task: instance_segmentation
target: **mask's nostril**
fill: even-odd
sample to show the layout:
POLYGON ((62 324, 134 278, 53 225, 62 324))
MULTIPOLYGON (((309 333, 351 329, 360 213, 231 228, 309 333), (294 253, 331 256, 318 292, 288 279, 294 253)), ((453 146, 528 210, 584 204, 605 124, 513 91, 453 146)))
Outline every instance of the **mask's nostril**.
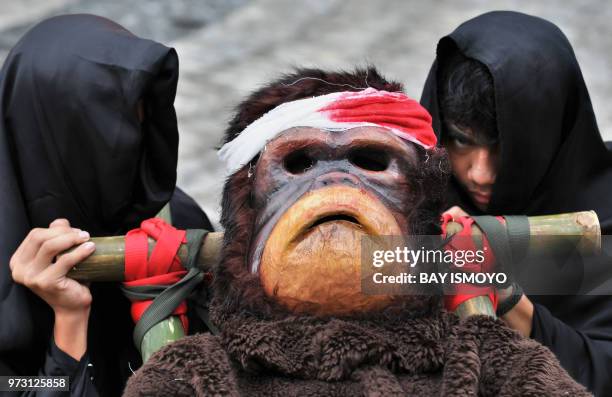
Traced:
POLYGON ((382 150, 375 148, 367 147, 369 148, 359 148, 352 151, 349 155, 349 161, 354 165, 364 170, 377 172, 384 171, 388 168, 390 161, 389 155, 382 150))
POLYGON ((326 186, 341 185, 356 187, 360 185, 359 179, 354 175, 339 171, 333 171, 321 175, 316 178, 316 182, 313 186, 313 188, 318 188, 326 186))
POLYGON ((316 164, 316 159, 312 158, 309 154, 302 150, 300 150, 287 155, 283 161, 283 166, 286 171, 290 173, 295 175, 304 173, 311 168, 316 164))

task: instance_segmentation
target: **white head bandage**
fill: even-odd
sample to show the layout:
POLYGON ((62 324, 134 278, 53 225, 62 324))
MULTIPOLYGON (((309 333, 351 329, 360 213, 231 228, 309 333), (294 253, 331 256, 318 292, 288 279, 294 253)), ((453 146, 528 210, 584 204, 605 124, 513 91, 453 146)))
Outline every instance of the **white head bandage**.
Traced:
POLYGON ((402 138, 428 149, 435 146, 437 140, 431 125, 431 116, 418 102, 401 93, 395 93, 369 88, 359 92, 338 92, 284 103, 271 110, 249 125, 233 140, 227 143, 219 150, 218 155, 225 164, 229 174, 233 174, 253 159, 265 147, 266 143, 278 136, 283 132, 293 127, 312 127, 330 131, 340 131, 362 126, 377 126, 385 128, 402 138))

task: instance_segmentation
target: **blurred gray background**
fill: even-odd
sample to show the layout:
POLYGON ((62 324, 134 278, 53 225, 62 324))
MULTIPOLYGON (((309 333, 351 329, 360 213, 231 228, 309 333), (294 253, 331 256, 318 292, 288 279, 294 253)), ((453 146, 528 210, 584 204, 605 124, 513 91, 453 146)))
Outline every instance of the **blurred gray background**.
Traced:
POLYGON ((311 0, 305 1, 262 0, 0 0, 0 57, 2 61, 14 43, 34 24, 49 16, 67 13, 92 13, 113 19, 139 36, 151 38, 177 49, 180 59, 180 80, 176 103, 180 130, 179 185, 194 197, 216 223, 219 217, 219 199, 224 179, 223 169, 214 153, 233 108, 248 92, 295 65, 329 68, 351 68, 355 65, 374 64, 387 76, 404 82, 408 93, 418 99, 426 76, 434 56, 437 41, 463 21, 489 10, 516 10, 548 19, 558 25, 570 39, 582 68, 604 139, 612 141, 612 109, 608 102, 612 94, 612 3, 608 0, 577 1, 445 0, 416 1, 400 0, 311 0))

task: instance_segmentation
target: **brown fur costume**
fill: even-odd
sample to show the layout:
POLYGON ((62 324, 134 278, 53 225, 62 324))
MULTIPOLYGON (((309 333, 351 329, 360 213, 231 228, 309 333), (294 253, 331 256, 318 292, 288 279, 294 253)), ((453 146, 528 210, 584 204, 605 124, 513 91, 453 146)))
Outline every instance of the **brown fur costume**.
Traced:
MULTIPOLYGON (((245 254, 249 248, 256 211, 251 204, 251 183, 246 166, 228 180, 224 190, 222 222, 226 230, 221 264, 215 277, 210 317, 222 331, 220 337, 204 334, 187 337, 160 350, 131 378, 125 392, 125 396, 207 396, 212 395, 253 396, 302 396, 489 395, 555 395, 589 395, 587 391, 571 379, 547 349, 507 328, 500 321, 478 315, 462 322, 454 315, 443 310, 439 296, 405 296, 382 312, 371 314, 356 314, 342 318, 299 315, 288 312, 264 293, 257 274, 249 274, 245 254)), ((326 73, 316 70, 301 70, 257 92, 242 104, 226 135, 227 142, 261 115, 283 102, 336 91, 355 90, 367 86, 390 91, 401 90, 400 84, 387 82, 373 68, 352 73, 326 73)), ((444 157, 439 153, 421 151, 422 161, 414 212, 406 215, 414 231, 426 234, 439 233, 436 223, 442 204, 444 157)))
POLYGON ((523 338, 497 321, 486 317, 473 317, 460 325, 456 316, 446 313, 423 318, 390 321, 385 324, 364 320, 320 320, 302 317, 290 317, 277 321, 258 320, 248 315, 234 317, 225 323, 222 338, 204 334, 188 337, 164 348, 153 356, 129 381, 125 396, 209 396, 216 395, 249 396, 388 396, 412 395, 421 396, 439 395, 450 396, 582 396, 590 394, 568 376, 548 349, 529 339, 523 338))

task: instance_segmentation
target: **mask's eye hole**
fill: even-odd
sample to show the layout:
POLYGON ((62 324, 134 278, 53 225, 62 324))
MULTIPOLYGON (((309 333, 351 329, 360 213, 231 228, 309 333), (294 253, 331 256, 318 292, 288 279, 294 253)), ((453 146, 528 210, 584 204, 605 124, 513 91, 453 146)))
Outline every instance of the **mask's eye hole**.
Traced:
POLYGON ((316 159, 309 155, 305 150, 299 150, 286 156, 283 162, 283 166, 287 172, 296 175, 301 174, 305 172, 311 168, 316 164, 316 159))
POLYGON ((386 170, 388 168, 390 161, 389 155, 380 149, 372 148, 360 148, 352 151, 349 155, 349 161, 354 165, 362 169, 370 171, 375 171, 377 172, 386 170))

